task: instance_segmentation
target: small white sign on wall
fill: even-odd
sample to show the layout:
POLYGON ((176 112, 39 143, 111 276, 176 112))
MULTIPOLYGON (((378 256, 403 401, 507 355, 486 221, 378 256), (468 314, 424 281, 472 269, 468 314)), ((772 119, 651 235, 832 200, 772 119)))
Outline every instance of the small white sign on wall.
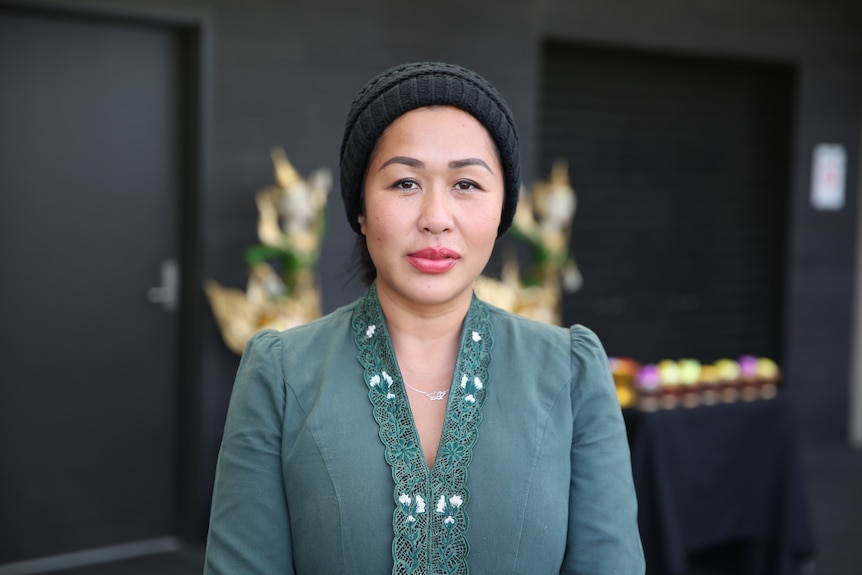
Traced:
POLYGON ((839 210, 844 207, 845 197, 846 150, 841 144, 819 144, 814 147, 812 170, 811 201, 813 208, 824 210, 839 210))

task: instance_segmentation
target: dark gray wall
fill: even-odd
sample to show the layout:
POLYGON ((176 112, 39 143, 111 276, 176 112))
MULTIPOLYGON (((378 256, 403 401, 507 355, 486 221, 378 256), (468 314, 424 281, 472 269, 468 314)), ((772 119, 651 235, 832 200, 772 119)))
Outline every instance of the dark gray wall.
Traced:
MULTIPOLYGON (((148 15, 170 13, 185 15, 205 25, 210 41, 204 57, 208 63, 205 98, 209 103, 204 145, 207 166, 201 200, 202 276, 240 287, 247 279, 240 252, 255 241, 255 190, 272 182, 269 146, 281 145, 302 173, 326 165, 336 173, 342 123, 352 96, 373 73, 403 60, 446 59, 474 68, 494 83, 507 98, 521 127, 525 180, 541 177, 532 170, 539 153, 538 114, 541 44, 546 38, 637 48, 778 60, 796 65, 799 71, 789 224, 784 357, 787 384, 796 402, 803 435, 811 439, 843 442, 846 438, 853 278, 857 204, 860 112, 862 104, 862 18, 856 0, 736 0, 692 2, 688 0, 578 0, 401 2, 392 0, 341 1, 189 0, 108 0, 85 5, 148 15), (843 143, 849 154, 847 206, 840 212, 816 212, 808 202, 812 147, 819 142, 843 143)), ((210 314, 201 312, 200 429, 204 452, 200 467, 200 508, 205 509, 226 404, 238 359, 223 346, 210 314)), ((345 287, 344 267, 353 241, 344 222, 336 184, 330 199, 330 230, 323 247, 322 278, 326 311, 348 302, 360 292, 357 287, 345 287)), ((60 5, 82 6, 77 0, 57 0, 60 5)))
POLYGON ((674 0, 594 2, 552 2, 544 12, 538 28, 551 37, 589 42, 781 61, 798 66, 797 107, 788 220, 789 225, 784 346, 785 381, 796 404, 803 436, 810 440, 844 442, 847 436, 852 298, 857 205, 860 113, 862 98, 862 61, 860 57, 862 19, 858 3, 847 1, 812 2, 804 0, 739 1, 694 3, 674 0), (814 145, 821 142, 842 143, 848 151, 847 204, 840 212, 819 212, 811 208, 809 200, 811 156, 814 145))

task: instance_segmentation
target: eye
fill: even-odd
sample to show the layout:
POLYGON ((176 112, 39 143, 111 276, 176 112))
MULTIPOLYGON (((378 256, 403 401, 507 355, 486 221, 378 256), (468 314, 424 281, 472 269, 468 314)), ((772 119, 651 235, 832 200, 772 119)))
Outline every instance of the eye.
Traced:
POLYGON ((474 182, 469 180, 459 180, 454 186, 457 190, 462 191, 481 190, 480 186, 474 182))
POLYGON ((418 189, 419 187, 418 183, 412 179, 405 179, 396 181, 391 188, 400 191, 410 191, 418 189))

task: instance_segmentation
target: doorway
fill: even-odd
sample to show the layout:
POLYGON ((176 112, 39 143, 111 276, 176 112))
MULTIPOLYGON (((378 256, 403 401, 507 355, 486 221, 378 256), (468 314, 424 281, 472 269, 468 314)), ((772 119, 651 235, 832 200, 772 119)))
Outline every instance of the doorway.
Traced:
POLYGON ((795 83, 795 68, 789 64, 553 42, 544 45, 540 169, 547 173, 554 158, 566 158, 578 201, 570 245, 584 278, 583 289, 563 299, 564 323, 583 323, 597 331, 610 355, 631 357, 643 363, 690 357, 706 362, 748 354, 770 357, 781 363, 795 83))
POLYGON ((188 444, 184 427, 185 366, 179 352, 185 344, 179 277, 188 253, 190 187, 198 167, 187 161, 194 134, 190 129, 189 93, 197 88, 189 71, 188 41, 177 27, 98 15, 0 8, 0 202, 0 260, 3 266, 0 362, 4 367, 0 389, 0 565, 112 546, 144 549, 140 542, 169 540, 178 533, 181 446, 188 444))

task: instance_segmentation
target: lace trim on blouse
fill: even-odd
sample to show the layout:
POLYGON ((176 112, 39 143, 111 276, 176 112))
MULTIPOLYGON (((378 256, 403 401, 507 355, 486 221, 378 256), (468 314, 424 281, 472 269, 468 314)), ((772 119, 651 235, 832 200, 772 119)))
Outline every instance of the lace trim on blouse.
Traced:
POLYGON ((359 361, 365 370, 365 379, 387 462, 391 466, 394 482, 393 543, 394 575, 416 574, 431 575, 466 574, 468 547, 466 536, 469 524, 466 510, 469 500, 467 485, 468 469, 481 420, 492 347, 492 330, 487 307, 474 296, 466 316, 436 461, 429 470, 423 455, 400 372, 377 295, 375 282, 357 305, 353 319, 359 361))

